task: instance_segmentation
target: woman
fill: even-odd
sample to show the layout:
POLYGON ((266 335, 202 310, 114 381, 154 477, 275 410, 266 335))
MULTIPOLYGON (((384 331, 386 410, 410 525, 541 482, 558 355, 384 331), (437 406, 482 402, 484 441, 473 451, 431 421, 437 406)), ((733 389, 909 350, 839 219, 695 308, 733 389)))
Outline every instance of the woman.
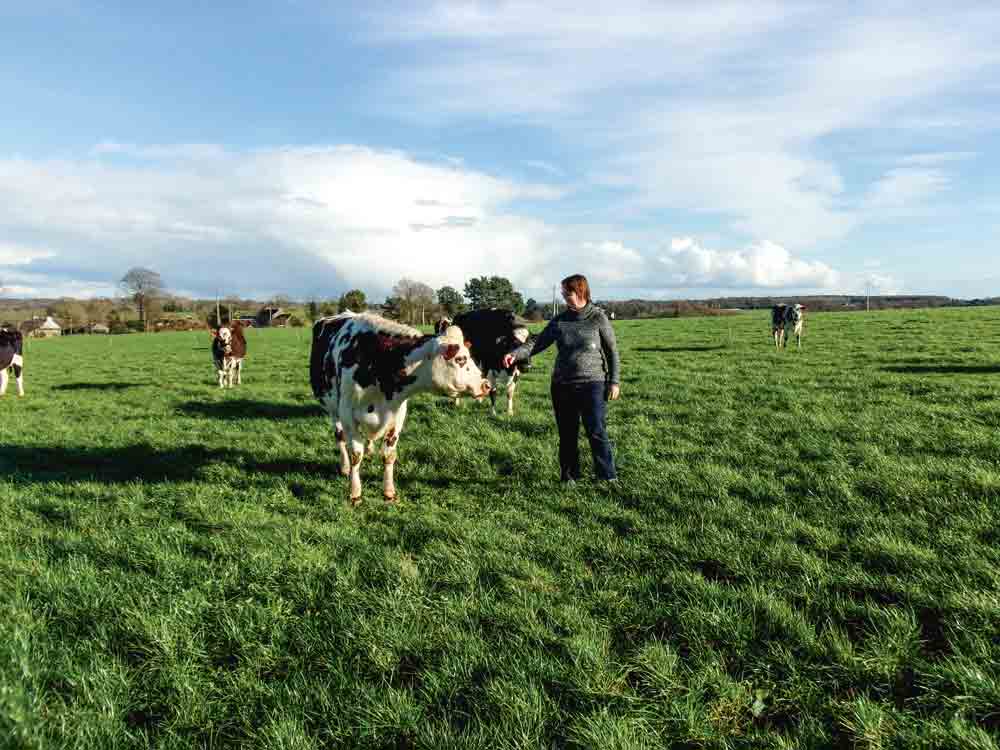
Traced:
POLYGON ((504 366, 509 366, 515 360, 540 353, 555 342, 558 351, 551 382, 552 403, 559 434, 559 454, 561 481, 570 482, 580 478, 578 442, 579 423, 582 419, 591 448, 596 475, 600 480, 617 481, 617 473, 606 429, 606 401, 619 399, 619 359, 614 332, 604 312, 592 304, 588 281, 583 275, 575 274, 562 280, 562 294, 567 306, 567 310, 553 318, 532 345, 527 344, 504 357, 504 366))

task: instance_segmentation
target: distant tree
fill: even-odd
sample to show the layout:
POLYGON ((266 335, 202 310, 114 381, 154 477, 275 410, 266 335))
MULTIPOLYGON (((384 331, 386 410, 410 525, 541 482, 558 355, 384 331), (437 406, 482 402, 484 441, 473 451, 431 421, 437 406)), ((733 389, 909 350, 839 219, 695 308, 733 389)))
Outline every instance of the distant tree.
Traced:
POLYGON ((119 282, 127 297, 136 304, 139 316, 143 329, 147 328, 147 320, 146 309, 148 301, 162 295, 164 289, 164 285, 160 274, 150 269, 139 267, 133 267, 125 274, 119 282))
POLYGON ((525 304, 523 315, 530 320, 540 320, 544 317, 545 311, 544 306, 539 304, 535 299, 529 298, 525 304))
POLYGON ((73 329, 85 325, 88 321, 88 315, 86 309, 82 303, 76 300, 67 298, 63 298, 47 309, 47 313, 55 317, 60 320, 67 333, 72 332, 73 329))
POLYGON ((443 313, 448 316, 452 317, 465 309, 466 305, 463 296, 451 286, 444 286, 437 290, 437 300, 443 313))
POLYGON ((498 276, 472 278, 464 287, 464 296, 469 299, 473 309, 478 309, 495 307, 510 309, 519 314, 524 312, 525 307, 522 295, 514 290, 513 286, 508 279, 498 276))
POLYGON ((433 306, 435 293, 433 289, 427 284, 409 279, 404 277, 397 282, 392 291, 393 296, 399 300, 399 319, 414 324, 418 322, 425 323, 427 314, 433 306))
POLYGON ((343 294, 338 301, 338 312, 343 312, 349 310, 356 312, 364 312, 367 308, 366 296, 362 290, 354 289, 343 294))
POLYGON ((330 316, 335 315, 339 312, 337 303, 331 300, 322 304, 320 311, 323 316, 330 316))
POLYGON ((310 299, 306 306, 306 313, 310 320, 315 321, 320 317, 320 311, 318 302, 314 299, 310 299))

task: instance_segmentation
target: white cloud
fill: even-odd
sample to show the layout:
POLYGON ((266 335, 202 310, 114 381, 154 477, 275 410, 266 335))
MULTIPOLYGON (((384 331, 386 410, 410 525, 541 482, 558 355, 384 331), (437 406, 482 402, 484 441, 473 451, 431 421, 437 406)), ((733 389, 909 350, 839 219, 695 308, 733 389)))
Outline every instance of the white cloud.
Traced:
POLYGON ((891 170, 881 177, 872 187, 865 201, 865 208, 872 213, 893 212, 913 208, 936 194, 948 189, 950 181, 946 173, 940 169, 920 167, 900 167, 891 170))
POLYGON ((753 244, 744 249, 723 251, 705 248, 692 238, 673 238, 669 249, 659 258, 665 269, 667 283, 662 286, 684 287, 760 288, 764 289, 801 288, 835 289, 841 280, 839 274, 824 263, 796 258, 786 249, 772 242, 766 241, 753 244))
POLYGON ((51 251, 45 250, 7 243, 0 243, 0 266, 20 266, 27 265, 36 260, 49 258, 54 255, 51 251))
POLYGON ((799 259, 774 242, 759 242, 739 251, 707 251, 692 240, 678 241, 663 255, 656 242, 630 242, 614 226, 559 227, 515 212, 520 200, 556 200, 566 193, 560 186, 516 182, 452 164, 425 163, 399 152, 340 146, 262 150, 245 153, 208 149, 203 157, 183 147, 162 151, 179 154, 176 159, 137 167, 114 156, 55 161, 0 160, 0 230, 12 237, 44 238, 45 251, 35 251, 26 265, 28 241, 0 249, 0 274, 9 284, 49 295, 75 293, 85 297, 115 293, 115 283, 131 265, 145 265, 159 271, 169 287, 197 293, 335 295, 349 286, 363 288, 376 299, 402 277, 417 278, 436 287, 447 284, 460 288, 472 276, 502 274, 530 294, 542 292, 570 272, 585 272, 598 288, 612 294, 655 288, 828 286, 837 274, 824 264, 799 259))
MULTIPOLYGON (((621 3, 435 2, 431 6, 395 8, 374 15, 371 37, 376 44, 395 44, 424 52, 386 81, 387 98, 405 102, 407 115, 435 120, 470 117, 507 118, 553 131, 587 153, 588 171, 599 183, 628 191, 630 204, 649 213, 665 208, 719 215, 728 227, 753 239, 766 237, 789 247, 804 247, 842 238, 873 217, 866 193, 880 207, 931 197, 942 182, 919 182, 918 174, 888 176, 874 186, 846 184, 847 159, 821 148, 831 137, 926 126, 941 131, 985 125, 982 112, 943 111, 940 94, 981 93, 995 83, 1000 51, 992 36, 1000 21, 1000 8, 977 4, 920 8, 918 13, 903 4, 846 8, 814 3, 735 3, 669 4, 627 0, 621 3)), ((900 167, 935 166, 958 160, 957 153, 929 150, 900 167)))

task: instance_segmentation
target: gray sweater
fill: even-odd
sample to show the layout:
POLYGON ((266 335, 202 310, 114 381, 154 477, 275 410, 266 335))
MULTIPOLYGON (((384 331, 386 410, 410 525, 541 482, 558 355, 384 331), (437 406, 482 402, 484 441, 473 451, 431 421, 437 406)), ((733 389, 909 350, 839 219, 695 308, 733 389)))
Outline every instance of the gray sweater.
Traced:
POLYGON ((516 351, 516 358, 536 355, 555 343, 558 351, 552 378, 555 383, 566 383, 605 382, 618 385, 620 376, 619 359, 614 331, 604 312, 589 302, 585 307, 578 311, 568 309, 551 320, 532 345, 527 343, 516 351))

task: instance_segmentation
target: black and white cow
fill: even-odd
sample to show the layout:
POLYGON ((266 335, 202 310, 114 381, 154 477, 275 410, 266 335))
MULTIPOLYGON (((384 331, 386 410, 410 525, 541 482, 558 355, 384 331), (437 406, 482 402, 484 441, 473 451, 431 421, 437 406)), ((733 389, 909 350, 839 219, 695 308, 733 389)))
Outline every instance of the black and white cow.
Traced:
POLYGON ((803 314, 804 306, 800 304, 794 304, 786 307, 784 315, 784 333, 787 341, 794 333, 797 343, 797 348, 801 349, 801 340, 803 329, 803 322, 804 318, 803 314))
POLYGON ((512 363, 510 367, 504 368, 502 362, 505 355, 533 339, 525 323, 519 321, 512 311, 498 308, 473 310, 457 315, 452 322, 461 329, 473 358, 491 385, 491 411, 496 414, 496 393, 501 388, 505 389, 507 397, 507 415, 513 415, 513 399, 520 376, 531 367, 530 359, 526 358, 512 363))
POLYGON ((247 352, 247 345, 242 326, 238 320, 228 325, 212 330, 213 341, 212 346, 212 356, 218 378, 219 388, 227 387, 232 388, 235 380, 236 384, 241 384, 241 376, 243 361, 247 352))
POLYGON ((772 306, 771 313, 771 332, 776 349, 781 348, 784 344, 785 311, 788 305, 781 304, 772 306))
POLYGON ((24 396, 23 381, 23 338, 21 332, 4 326, 0 331, 0 396, 6 395, 9 379, 8 369, 13 371, 19 397, 24 396))
POLYGON ((786 347, 788 339, 794 334, 797 340, 797 347, 801 349, 801 338, 803 327, 803 305, 797 303, 793 305, 780 304, 772 307, 771 318, 771 328, 776 348, 786 347))
POLYGON ((397 443, 405 422, 408 397, 424 392, 436 392, 451 397, 467 395, 482 399, 490 392, 490 386, 471 357, 460 330, 453 325, 439 335, 423 335, 418 330, 369 314, 343 313, 315 321, 313 328, 310 373, 313 392, 332 419, 340 453, 341 473, 350 476, 350 501, 355 506, 361 499, 360 467, 367 445, 381 439, 384 468, 383 493, 388 503, 396 500, 393 470, 397 454, 397 443))

